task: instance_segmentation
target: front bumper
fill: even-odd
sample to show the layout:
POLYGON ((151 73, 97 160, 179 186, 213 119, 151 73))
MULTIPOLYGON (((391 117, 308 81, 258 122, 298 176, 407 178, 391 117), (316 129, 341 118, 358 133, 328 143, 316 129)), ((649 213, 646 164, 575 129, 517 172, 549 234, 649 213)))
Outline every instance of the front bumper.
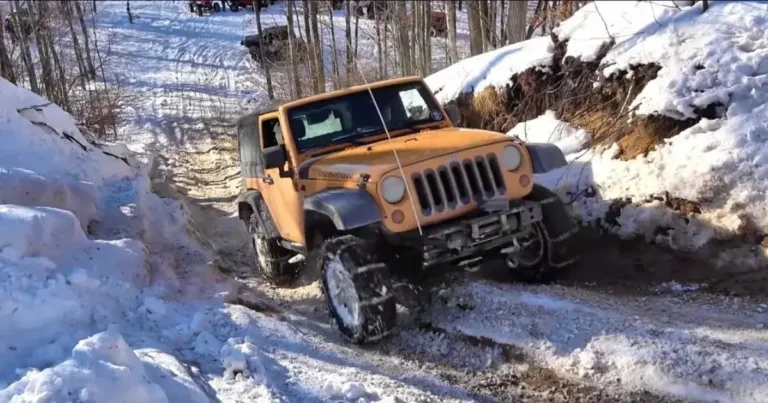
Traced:
POLYGON ((542 208, 539 203, 530 201, 488 201, 480 205, 481 215, 473 218, 463 218, 425 229, 423 237, 423 267, 457 260, 477 257, 486 252, 515 243, 514 239, 526 234, 533 224, 542 220, 542 208))

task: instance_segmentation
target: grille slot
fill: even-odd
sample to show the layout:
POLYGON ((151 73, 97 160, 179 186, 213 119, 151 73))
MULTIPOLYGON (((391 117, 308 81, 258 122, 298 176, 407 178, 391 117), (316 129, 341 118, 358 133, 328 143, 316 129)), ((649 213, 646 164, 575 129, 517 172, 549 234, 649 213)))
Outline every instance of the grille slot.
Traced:
POLYGON ((478 156, 474 158, 439 166, 435 169, 428 169, 423 172, 413 174, 412 180, 422 212, 426 216, 442 212, 447 209, 452 209, 469 204, 473 201, 479 201, 485 198, 491 198, 506 193, 503 175, 496 156, 492 153, 485 156, 478 156))

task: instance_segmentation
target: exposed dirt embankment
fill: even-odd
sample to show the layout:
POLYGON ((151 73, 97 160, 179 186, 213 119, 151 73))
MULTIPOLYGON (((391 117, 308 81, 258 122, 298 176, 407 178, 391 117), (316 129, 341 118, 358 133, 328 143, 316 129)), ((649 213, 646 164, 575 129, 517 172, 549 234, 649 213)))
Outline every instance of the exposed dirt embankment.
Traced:
MULTIPOLYGON (((626 160, 646 154, 662 141, 679 133, 695 124, 699 119, 678 120, 660 115, 634 117, 629 119, 633 111, 629 108, 635 98, 656 75, 660 67, 654 64, 635 65, 631 71, 604 77, 599 68, 603 57, 612 46, 612 41, 605 44, 594 61, 586 62, 570 57, 565 57, 568 41, 559 41, 554 35, 555 50, 552 64, 546 72, 536 68, 531 68, 513 76, 510 84, 503 88, 487 88, 476 95, 470 93, 462 95, 457 101, 462 124, 466 126, 506 132, 519 123, 539 116, 547 110, 554 110, 559 119, 586 130, 593 135, 591 142, 593 146, 618 144, 620 148, 619 158, 626 160)), ((708 108, 701 111, 701 117, 708 117, 708 108)))

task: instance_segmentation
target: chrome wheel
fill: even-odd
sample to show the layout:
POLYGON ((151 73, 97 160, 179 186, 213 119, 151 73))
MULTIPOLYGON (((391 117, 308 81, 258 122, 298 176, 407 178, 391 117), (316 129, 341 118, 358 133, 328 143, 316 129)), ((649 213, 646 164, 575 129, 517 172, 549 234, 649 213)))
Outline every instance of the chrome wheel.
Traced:
POLYGON ((344 268, 341 261, 336 257, 328 262, 325 272, 328 291, 328 298, 341 319, 347 326, 353 327, 360 326, 362 322, 360 312, 360 299, 356 291, 355 286, 349 273, 344 268))

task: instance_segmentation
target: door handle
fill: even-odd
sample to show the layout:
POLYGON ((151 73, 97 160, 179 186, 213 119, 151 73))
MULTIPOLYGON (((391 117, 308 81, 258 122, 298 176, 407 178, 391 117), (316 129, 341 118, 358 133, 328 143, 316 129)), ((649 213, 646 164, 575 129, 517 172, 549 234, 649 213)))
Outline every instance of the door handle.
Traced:
POLYGON ((264 178, 264 182, 267 184, 274 184, 274 180, 270 177, 272 176, 267 176, 264 178))

